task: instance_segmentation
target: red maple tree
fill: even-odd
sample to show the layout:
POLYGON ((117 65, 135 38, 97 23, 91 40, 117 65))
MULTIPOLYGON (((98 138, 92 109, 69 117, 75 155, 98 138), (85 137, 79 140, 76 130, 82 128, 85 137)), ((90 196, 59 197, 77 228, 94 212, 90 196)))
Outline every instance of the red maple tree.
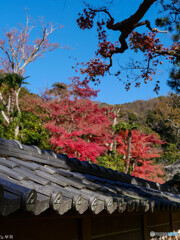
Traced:
POLYGON ((53 88, 45 92, 42 98, 39 97, 27 100, 32 102, 30 107, 28 104, 24 105, 24 109, 31 111, 42 119, 45 123, 45 128, 49 130, 51 134, 50 142, 52 145, 52 149, 57 153, 66 153, 70 157, 76 157, 81 160, 87 160, 95 163, 97 157, 104 153, 109 147, 111 140, 111 119, 113 116, 108 108, 99 108, 98 104, 97 104, 88 99, 92 96, 96 95, 96 91, 92 90, 87 84, 82 84, 79 80, 79 78, 73 78, 71 85, 66 85, 62 83, 56 83, 53 88))
MULTIPOLYGON (((161 166, 154 163, 153 160, 156 158, 160 157, 160 151, 158 150, 156 145, 160 145, 164 142, 157 138, 154 134, 148 135, 136 130, 132 130, 132 134, 130 160, 130 171, 133 176, 144 178, 148 180, 160 182, 159 183, 163 182, 161 177, 164 175, 162 171, 161 166)), ((116 139, 117 145, 117 150, 119 154, 123 154, 124 158, 125 163, 126 162, 128 149, 127 138, 128 134, 128 130, 126 131, 120 131, 117 135, 116 139)))
MULTIPOLYGON (((179 61, 180 46, 178 42, 166 47, 162 44, 156 35, 159 33, 167 33, 167 31, 161 31, 156 28, 152 28, 149 20, 142 20, 146 13, 157 0, 143 0, 136 11, 132 15, 121 21, 115 23, 115 20, 110 13, 109 9, 107 7, 95 8, 87 4, 85 9, 80 13, 76 22, 81 30, 90 29, 95 25, 97 25, 98 41, 97 52, 96 50, 94 58, 87 62, 82 64, 81 73, 85 75, 85 80, 99 83, 101 77, 108 73, 113 63, 113 54, 123 54, 129 47, 137 52, 137 50, 141 51, 145 55, 144 62, 140 61, 131 62, 129 70, 135 70, 135 74, 138 72, 137 76, 133 78, 133 82, 135 82, 135 87, 139 87, 141 83, 141 79, 143 79, 145 83, 152 80, 152 76, 157 72, 157 66, 164 64, 161 58, 170 59, 171 64, 174 64, 179 61), (120 34, 118 41, 114 43, 108 40, 107 30, 118 31, 120 34), (141 34, 134 30, 145 25, 150 32, 141 34)), ((161 0, 160 6, 163 4, 164 10, 169 8, 171 17, 176 19, 170 26, 174 26, 176 21, 178 22, 178 18, 179 8, 177 7, 175 12, 170 8, 171 4, 175 7, 176 1, 171 0, 169 5, 165 6, 161 0)), ((131 80, 127 79, 125 87, 129 91, 131 84, 131 80)), ((154 90, 157 94, 160 88, 158 80, 157 80, 154 90)), ((119 78, 121 68, 120 70, 113 74, 119 78)), ((117 7, 120 5, 118 2, 117 7)))
MULTIPOLYGON (((90 100, 90 97, 96 96, 97 92, 89 87, 86 82, 81 83, 79 78, 75 77, 71 79, 71 84, 67 85, 63 83, 55 83, 52 89, 46 90, 42 97, 29 97, 29 99, 25 96, 21 101, 23 106, 23 110, 30 111, 40 118, 44 123, 45 128, 49 130, 51 136, 49 140, 52 146, 52 150, 58 153, 62 153, 66 154, 70 157, 75 157, 81 160, 84 160, 96 163, 97 157, 106 155, 111 148, 111 143, 116 142, 118 154, 124 156, 125 164, 127 160, 128 150, 128 130, 122 131, 123 130, 117 131, 114 135, 112 129, 114 114, 111 108, 100 108, 98 104, 90 100), (28 105, 30 101, 32 105, 28 105)), ((132 175, 155 181, 162 182, 162 173, 161 166, 154 164, 153 160, 159 157, 160 152, 157 150, 157 146, 164 143, 153 134, 148 135, 136 130, 131 130, 131 145, 130 154, 129 171, 132 175)))

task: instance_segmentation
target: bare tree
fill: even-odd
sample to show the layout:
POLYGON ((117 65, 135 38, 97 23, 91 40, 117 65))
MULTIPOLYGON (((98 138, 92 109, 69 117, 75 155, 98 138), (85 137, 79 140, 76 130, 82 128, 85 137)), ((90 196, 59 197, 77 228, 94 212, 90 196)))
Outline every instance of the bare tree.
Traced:
MULTIPOLYGON (((41 21, 40 23, 41 29, 40 37, 34 40, 35 41, 30 41, 31 34, 32 30, 36 27, 36 24, 30 23, 30 18, 26 13, 26 25, 24 26, 22 25, 19 29, 15 28, 9 30, 5 32, 5 40, 0 39, 1 64, 2 68, 0 78, 0 101, 3 107, 1 113, 7 125, 14 120, 13 115, 15 109, 19 116, 21 115, 21 111, 19 105, 19 94, 23 83, 25 70, 28 64, 34 61, 45 53, 53 50, 59 47, 59 44, 55 43, 50 43, 49 38, 50 34, 54 32, 58 28, 51 24, 45 24, 41 21)), ((17 124, 15 131, 15 137, 17 137, 19 133, 19 124, 17 124)))

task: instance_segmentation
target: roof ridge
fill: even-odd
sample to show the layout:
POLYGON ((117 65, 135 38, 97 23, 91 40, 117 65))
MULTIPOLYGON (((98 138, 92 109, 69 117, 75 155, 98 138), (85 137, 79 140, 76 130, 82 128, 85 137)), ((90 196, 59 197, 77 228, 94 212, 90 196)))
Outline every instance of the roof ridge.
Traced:
POLYGON ((46 165, 58 168, 62 168, 73 172, 77 172, 87 174, 94 176, 122 182, 153 189, 157 190, 168 191, 172 192, 172 189, 168 186, 136 177, 108 168, 87 162, 88 161, 81 161, 76 158, 70 158, 64 154, 57 154, 50 150, 43 150, 36 146, 32 145, 27 145, 23 144, 16 140, 9 140, 0 138, 0 157, 8 156, 11 157, 17 157, 25 161, 35 162, 39 164, 46 165))

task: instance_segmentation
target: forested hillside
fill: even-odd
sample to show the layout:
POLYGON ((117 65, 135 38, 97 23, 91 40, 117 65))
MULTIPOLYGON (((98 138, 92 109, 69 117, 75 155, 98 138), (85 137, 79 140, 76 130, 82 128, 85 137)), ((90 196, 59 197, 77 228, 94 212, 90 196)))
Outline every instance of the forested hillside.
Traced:
POLYGON ((162 96, 148 100, 149 101, 139 100, 135 101, 131 103, 126 103, 121 105, 122 109, 122 112, 124 112, 124 119, 126 120, 130 119, 137 123, 142 129, 149 131, 153 131, 160 135, 161 139, 179 145, 179 141, 180 113, 180 99, 178 95, 171 93, 167 96, 162 96))
MULTIPOLYGON (((131 122, 135 123, 140 130, 147 134, 154 133, 161 139, 165 142, 162 146, 163 153, 158 161, 165 165, 170 164, 179 159, 180 159, 180 151, 179 153, 180 145, 180 98, 178 94, 169 93, 169 96, 162 96, 144 101, 146 100, 137 100, 131 103, 127 103, 120 105, 116 105, 112 107, 119 109, 119 121, 131 122)), ((101 106, 108 106, 104 102, 101 106)))

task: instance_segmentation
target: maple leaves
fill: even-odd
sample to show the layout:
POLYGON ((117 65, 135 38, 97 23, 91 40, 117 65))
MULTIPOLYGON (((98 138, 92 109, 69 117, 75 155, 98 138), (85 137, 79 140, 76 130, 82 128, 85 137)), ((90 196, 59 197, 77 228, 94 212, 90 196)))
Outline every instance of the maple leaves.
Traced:
POLYGON ((89 87, 88 83, 89 82, 84 79, 84 80, 85 81, 81 82, 79 77, 75 77, 75 76, 72 78, 69 79, 73 82, 68 86, 68 93, 75 98, 86 99, 92 98, 93 97, 97 97, 97 92, 98 94, 99 90, 95 90, 89 87))
POLYGON ((114 44, 113 44, 109 41, 106 41, 99 43, 98 47, 100 48, 97 50, 97 54, 99 54, 105 58, 110 57, 112 56, 112 52, 115 51, 115 47, 114 44))
MULTIPOLYGON (((141 177, 146 179, 148 180, 162 182, 162 178, 160 178, 164 175, 162 171, 161 166, 154 163, 153 162, 154 159, 160 157, 160 152, 156 150, 156 145, 160 145, 164 143, 153 134, 149 135, 144 134, 139 131, 133 129, 131 133, 132 137, 131 141, 130 164, 130 170, 132 175, 137 177, 141 177)), ((128 142, 128 130, 126 131, 120 131, 116 138, 117 144, 117 150, 119 154, 123 154, 126 163, 127 158, 128 148, 127 140, 128 142)))
POLYGON ((108 150, 111 139, 111 119, 113 116, 107 108, 99 108, 98 105, 87 99, 96 94, 96 91, 91 90, 88 85, 80 82, 78 78, 74 77, 71 84, 66 87, 59 83, 54 85, 54 89, 47 90, 41 98, 34 99, 31 103, 35 103, 30 106, 25 106, 25 109, 31 107, 30 111, 37 115, 44 121, 45 127, 51 133, 50 142, 54 151, 58 153, 66 153, 70 157, 76 157, 82 160, 90 161, 95 163, 97 157, 104 153, 108 150), (66 93, 67 94, 62 94, 62 86, 66 93))
POLYGON ((131 148, 128 147, 128 142, 129 130, 126 128, 118 128, 114 132, 113 123, 115 118, 115 114, 110 107, 106 107, 100 108, 100 106, 89 99, 95 93, 89 88, 88 84, 84 84, 80 82, 79 78, 74 77, 71 84, 67 85, 60 83, 55 83, 52 89, 47 90, 43 95, 43 97, 33 97, 33 100, 29 95, 29 99, 25 96, 21 102, 23 111, 29 111, 37 116, 44 124, 45 129, 48 130, 50 136, 49 141, 51 145, 51 149, 57 153, 62 153, 66 154, 70 157, 75 157, 81 160, 85 160, 95 163, 100 159, 104 162, 108 161, 115 160, 115 165, 120 164, 123 165, 116 168, 120 169, 124 169, 129 158, 128 172, 135 176, 146 178, 146 179, 160 182, 162 181, 161 177, 163 174, 160 166, 154 164, 153 160, 159 157, 160 152, 156 150, 156 145, 160 145, 164 143, 154 135, 146 135, 132 127, 131 130, 131 148), (114 158, 107 154, 112 151, 112 144, 116 144, 117 156, 114 152, 114 158), (28 105, 30 101, 32 105, 28 105))
POLYGON ((140 161, 139 159, 138 163, 139 164, 135 166, 134 171, 132 174, 132 176, 133 176, 146 179, 150 181, 152 181, 157 182, 162 184, 163 182, 162 178, 160 177, 164 176, 164 174, 161 168, 161 166, 155 164, 154 165, 152 161, 145 160, 147 161, 140 161))
POLYGON ((76 100, 76 102, 71 102, 58 104, 59 106, 59 110, 55 103, 51 104, 51 109, 55 106, 55 111, 51 110, 52 118, 46 125, 46 128, 51 131, 52 136, 50 140, 51 144, 53 144, 53 149, 57 152, 63 152, 67 154, 71 157, 76 157, 82 160, 86 160, 96 162, 96 158, 104 152, 107 148, 106 144, 110 139, 110 135, 108 131, 110 127, 110 122, 107 116, 103 114, 103 111, 98 109, 97 105, 94 105, 91 101, 87 100, 76 100), (72 104, 68 109, 67 104, 72 104))
MULTIPOLYGON (((90 61, 83 63, 80 64, 80 70, 81 74, 85 75, 84 80, 85 82, 89 82, 91 81, 95 83, 96 86, 100 81, 100 77, 103 77, 108 72, 111 65, 112 57, 112 53, 115 51, 117 43, 114 44, 107 40, 107 34, 104 28, 105 24, 104 20, 102 19, 101 21, 97 21, 98 42, 98 47, 96 52, 95 53, 95 57, 90 59, 90 61), (110 59, 110 63, 104 61, 104 59, 108 58, 110 59)), ((96 13, 94 10, 90 9, 83 9, 83 14, 79 14, 80 16, 77 20, 77 22, 80 28, 84 30, 84 29, 88 29, 93 27, 93 22, 95 15, 96 17, 96 13)))
POLYGON ((99 58, 94 58, 96 59, 91 59, 90 61, 86 63, 82 63, 83 68, 80 68, 80 71, 82 75, 86 75, 84 79, 84 82, 89 83, 91 81, 96 83, 94 84, 96 84, 100 82, 100 78, 98 77, 103 77, 108 69, 109 68, 108 64, 107 64, 104 62, 99 58))
POLYGON ((89 100, 78 100, 73 101, 69 100, 62 100, 60 103, 55 101, 48 104, 48 108, 51 114, 51 119, 47 122, 46 127, 52 134, 50 141, 53 145, 53 149, 57 152, 63 152, 67 154, 71 157, 76 157, 82 160, 88 160, 96 163, 96 158, 104 152, 107 148, 106 144, 110 141, 110 133, 109 135, 110 124, 111 124, 108 117, 105 113, 105 109, 99 109, 97 105, 93 103, 89 100))
POLYGON ((132 34, 131 33, 129 37, 131 49, 139 49, 143 52, 147 52, 149 53, 149 57, 152 57, 152 53, 151 55, 152 49, 157 50, 162 50, 163 46, 160 42, 159 38, 154 38, 156 37, 156 33, 152 33, 150 32, 147 34, 142 34, 133 31, 132 34))
POLYGON ((85 29, 89 29, 93 27, 93 20, 96 14, 93 10, 89 9, 84 9, 82 15, 80 12, 79 15, 79 19, 78 17, 77 22, 80 28, 84 30, 85 29))
MULTIPOLYGON (((149 9, 156 1, 154 0, 150 1, 144 0, 139 6, 135 13, 129 17, 119 22, 115 23, 114 19, 106 7, 102 7, 98 9, 93 8, 86 4, 86 8, 79 15, 77 22, 80 29, 89 29, 93 27, 95 20, 97 24, 98 42, 97 50, 95 53, 95 57, 86 63, 83 63, 83 68, 81 69, 81 73, 86 74, 86 81, 92 81, 96 84, 100 82, 100 77, 104 77, 105 75, 109 73, 110 68, 113 64, 113 60, 112 58, 114 54, 121 54, 125 52, 128 48, 128 43, 127 39, 129 36, 129 45, 131 49, 135 50, 136 53, 139 49, 145 56, 145 60, 142 64, 142 61, 134 61, 131 65, 131 70, 135 69, 134 70, 135 74, 139 69, 139 74, 136 78, 132 80, 135 84, 135 87, 139 87, 141 84, 141 80, 143 79, 145 84, 149 81, 153 81, 153 77, 157 72, 157 67, 160 67, 163 63, 162 59, 160 59, 161 56, 165 58, 165 59, 169 58, 172 64, 176 64, 179 57, 179 51, 180 47, 178 43, 172 45, 168 47, 165 47, 156 36, 157 33, 167 33, 167 31, 161 31, 156 28, 152 28, 149 20, 141 21, 142 18, 149 9), (119 41, 114 44, 111 41, 107 40, 107 35, 106 30, 108 29, 120 32, 119 41), (137 27, 145 26, 152 32, 140 34, 134 31, 137 27), (102 14, 102 18, 100 21, 100 15, 99 13, 103 13, 109 19, 106 19, 102 14), (98 20, 94 19, 98 12, 98 20), (104 59, 108 59, 108 61, 104 61, 104 59)), ((158 94, 160 87, 160 83, 157 79, 154 91, 158 94)), ((131 82, 127 78, 127 82, 125 84, 125 89, 129 90, 131 86, 131 82)), ((121 72, 121 69, 113 74, 112 72, 111 75, 118 77, 121 72)))
MULTIPOLYGON (((159 50, 160 52, 163 48, 163 46, 160 42, 159 38, 156 38, 156 33, 152 33, 150 32, 147 34, 141 34, 137 32, 132 32, 129 37, 130 43, 130 48, 134 50, 136 53, 138 50, 144 53, 145 60, 143 63, 143 68, 142 65, 142 61, 136 61, 133 66, 134 69, 139 69, 140 71, 140 77, 144 79, 144 83, 147 84, 148 81, 152 81, 152 76, 156 74, 157 69, 157 65, 162 64, 162 61, 159 61, 159 59, 157 59, 158 55, 155 51, 155 50, 159 50)), ((157 94, 160 88, 159 85, 159 81, 158 80, 154 89, 154 90, 157 94)), ((139 87, 141 83, 140 81, 136 81, 135 86, 139 87)))
MULTIPOLYGON (((146 85, 147 81, 152 81, 153 74, 154 75, 155 75, 157 71, 157 67, 163 64, 163 61, 159 59, 159 56, 165 55, 166 56, 166 60, 170 60, 172 64, 175 60, 179 53, 180 44, 179 43, 175 43, 171 46, 165 48, 158 38, 156 37, 156 33, 152 33, 150 32, 147 34, 141 34, 137 32, 132 32, 129 37, 130 43, 130 48, 134 50, 135 52, 140 51, 144 54, 145 60, 143 63, 143 68, 142 65, 142 61, 138 61, 138 60, 133 64, 133 68, 135 69, 139 69, 141 78, 143 78, 146 85)), ((160 88, 159 83, 161 82, 157 81, 154 90, 157 94, 160 88)), ((137 81, 135 87, 139 86, 140 84, 141 83, 137 81)))

